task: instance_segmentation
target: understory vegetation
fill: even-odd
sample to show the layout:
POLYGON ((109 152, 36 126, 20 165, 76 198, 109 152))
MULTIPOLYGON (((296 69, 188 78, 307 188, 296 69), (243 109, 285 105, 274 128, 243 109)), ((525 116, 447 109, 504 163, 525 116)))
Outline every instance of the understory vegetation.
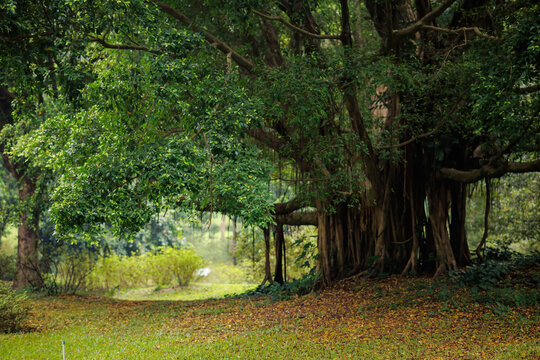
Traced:
POLYGON ((204 263, 203 259, 191 249, 161 248, 156 251, 129 257, 119 257, 115 255, 99 259, 87 278, 86 289, 96 289, 109 290, 117 288, 124 288, 146 287, 150 285, 161 287, 168 285, 187 286, 196 276, 196 271, 203 267, 204 263))
POLYGON ((18 293, 11 289, 8 283, 0 282, 0 334, 5 333, 16 332, 24 329, 24 323, 28 315, 30 310, 26 295, 22 293, 18 293))

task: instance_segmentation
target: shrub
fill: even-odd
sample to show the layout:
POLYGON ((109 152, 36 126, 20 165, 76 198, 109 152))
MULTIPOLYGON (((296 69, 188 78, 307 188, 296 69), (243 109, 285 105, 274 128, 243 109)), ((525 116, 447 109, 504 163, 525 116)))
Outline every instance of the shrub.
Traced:
POLYGON ((294 295, 304 295, 309 293, 313 290, 320 279, 320 273, 313 268, 308 274, 299 279, 296 279, 290 282, 286 282, 281 285, 275 282, 266 286, 260 286, 253 290, 249 290, 242 294, 235 296, 236 297, 252 297, 257 296, 270 295, 273 300, 282 299, 287 299, 294 295))
POLYGON ((25 294, 19 294, 11 289, 4 283, 0 281, 0 333, 6 333, 20 331, 22 328, 22 324, 29 312, 29 308, 25 294))
POLYGON ((119 288, 129 288, 147 286, 151 283, 156 286, 161 287, 167 285, 171 285, 176 282, 179 286, 185 286, 194 279, 196 270, 205 265, 203 260, 194 250, 179 248, 170 247, 166 248, 159 248, 155 253, 146 253, 141 255, 126 257, 121 257, 114 255, 99 260, 93 270, 88 279, 89 288, 108 290, 119 288))
POLYGON ((179 286, 186 286, 194 279, 196 271, 203 266, 205 263, 201 256, 196 253, 193 249, 173 248, 165 248, 159 256, 166 265, 167 270, 173 275, 176 281, 179 286))
POLYGON ((458 285, 477 286, 483 290, 487 290, 491 289, 513 271, 530 267, 539 263, 540 257, 540 253, 536 252, 526 255, 510 251, 504 248, 502 250, 490 249, 489 253, 494 259, 489 258, 485 261, 481 263, 477 263, 467 267, 463 270, 455 271, 449 273, 451 279, 455 281, 458 285))
POLYGON ((59 292, 66 293, 73 293, 86 287, 87 277, 92 271, 96 263, 97 254, 89 249, 83 248, 72 248, 68 245, 61 245, 56 249, 45 254, 41 263, 46 265, 46 272, 42 274, 44 282, 44 286, 46 291, 51 294, 55 294, 59 292))
POLYGON ((500 262, 488 260, 483 263, 470 266, 463 271, 454 272, 450 273, 451 278, 455 280, 458 284, 462 285, 477 286, 484 290, 490 289, 494 287, 496 283, 505 278, 514 268, 513 264, 508 262, 500 262))
POLYGON ((15 270, 16 260, 16 256, 14 255, 9 255, 2 252, 0 252, 0 280, 8 281, 12 281, 14 276, 15 270))
POLYGON ((154 273, 149 270, 151 259, 144 256, 120 257, 114 253, 112 256, 99 259, 88 277, 88 288, 94 289, 111 290, 117 288, 129 288, 147 285, 148 280, 154 280, 154 273))

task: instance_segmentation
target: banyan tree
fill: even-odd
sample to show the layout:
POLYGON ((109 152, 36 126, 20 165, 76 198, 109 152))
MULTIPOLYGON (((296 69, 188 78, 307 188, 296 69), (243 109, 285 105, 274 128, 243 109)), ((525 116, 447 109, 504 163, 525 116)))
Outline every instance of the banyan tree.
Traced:
MULTIPOLYGON (((28 29, 66 56, 43 65, 58 73, 56 88, 64 105, 53 107, 27 148, 64 154, 51 160, 43 154, 40 165, 64 171, 52 196, 52 215, 61 225, 83 228, 91 223, 116 222, 135 227, 153 213, 172 207, 228 213, 265 228, 274 228, 279 243, 283 224, 318 226, 318 264, 323 285, 362 272, 430 272, 436 275, 470 263, 471 259, 465 228, 468 185, 512 173, 538 171, 539 109, 538 65, 540 58, 539 6, 532 1, 448 0, 282 1, 135 1, 122 2, 50 2, 59 20, 39 29, 28 29), (273 204, 264 193, 270 166, 277 159, 286 169, 294 194, 273 204), (76 84, 61 72, 88 71, 76 84), (55 144, 45 144, 45 135, 55 132, 55 144)), ((2 35, 6 44, 30 41, 21 34, 2 35)))

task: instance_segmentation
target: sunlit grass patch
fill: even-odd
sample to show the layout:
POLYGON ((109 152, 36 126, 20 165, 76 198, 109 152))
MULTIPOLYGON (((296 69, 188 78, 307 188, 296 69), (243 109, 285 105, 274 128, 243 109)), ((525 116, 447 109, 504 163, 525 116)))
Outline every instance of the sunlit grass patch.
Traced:
POLYGON ((224 284, 202 283, 195 283, 188 286, 161 288, 161 289, 153 287, 133 289, 119 290, 113 295, 114 298, 124 300, 165 300, 188 301, 210 299, 216 299, 223 298, 228 295, 239 294, 256 287, 256 284, 224 284))

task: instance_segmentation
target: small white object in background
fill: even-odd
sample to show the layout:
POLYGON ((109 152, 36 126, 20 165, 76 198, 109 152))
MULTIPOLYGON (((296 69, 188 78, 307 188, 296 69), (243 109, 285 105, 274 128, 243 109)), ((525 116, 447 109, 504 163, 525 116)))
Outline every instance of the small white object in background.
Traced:
POLYGON ((62 340, 62 350, 63 360, 65 360, 65 342, 66 341, 62 340))
POLYGON ((209 268, 202 268, 195 271, 195 275, 198 277, 205 277, 209 275, 211 271, 209 268))

